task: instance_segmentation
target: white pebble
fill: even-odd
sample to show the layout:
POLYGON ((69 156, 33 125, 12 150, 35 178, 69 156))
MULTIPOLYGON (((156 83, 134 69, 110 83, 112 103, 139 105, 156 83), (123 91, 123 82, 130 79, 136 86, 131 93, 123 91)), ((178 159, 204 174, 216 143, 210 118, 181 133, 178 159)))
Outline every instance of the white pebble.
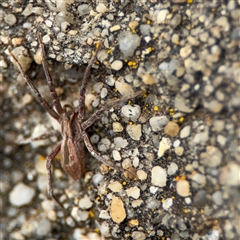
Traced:
POLYGON ((121 160, 121 156, 119 152, 120 151, 114 150, 112 152, 114 160, 116 161, 120 161, 121 160))
POLYGON ((159 166, 156 166, 152 168, 152 176, 151 183, 156 186, 162 187, 166 186, 167 178, 166 170, 163 168, 159 166))
POLYGON ((158 156, 160 159, 169 148, 170 150, 170 148, 172 144, 170 139, 168 138, 163 137, 159 144, 158 155, 158 156))
POLYGON ((125 57, 129 57, 133 56, 134 52, 136 49, 140 44, 141 39, 140 38, 137 34, 134 34, 130 31, 123 31, 118 35, 119 47, 120 49, 123 53, 125 57))
POLYGON ((142 170, 138 170, 137 173, 138 178, 141 180, 146 180, 147 178, 147 173, 146 172, 142 170))
POLYGON ((221 185, 232 186, 236 186, 236 187, 240 186, 240 180, 239 182, 240 176, 240 168, 239 164, 236 163, 232 161, 220 169, 220 171, 219 180, 221 185))
POLYGON ((124 148, 128 146, 128 144, 127 140, 122 138, 123 137, 115 137, 114 140, 115 148, 118 149, 124 148))
POLYGON ((111 183, 108 185, 108 188, 113 192, 120 192, 121 191, 123 187, 121 183, 119 181, 115 181, 111 183))
POLYGON ((116 132, 122 132, 124 128, 123 128, 122 124, 118 122, 114 122, 113 125, 113 131, 116 132))
POLYGON ((176 163, 174 162, 172 162, 168 167, 167 171, 168 175, 172 175, 176 173, 178 169, 178 167, 176 163))
POLYGON ((36 193, 35 189, 24 184, 25 183, 19 182, 18 184, 14 186, 14 187, 10 193, 9 196, 9 200, 11 204, 17 207, 21 207, 30 203, 34 197, 36 193))
POLYGON ((96 11, 99 13, 103 13, 102 14, 108 11, 108 9, 103 3, 99 3, 96 7, 96 11))
POLYGON ((141 113, 141 109, 139 105, 132 105, 134 106, 128 105, 126 105, 121 108, 121 112, 123 115, 125 117, 133 121, 133 122, 137 121, 137 120, 139 117, 141 113))
POLYGON ((90 199, 87 195, 83 195, 85 196, 81 199, 80 198, 79 207, 82 209, 87 209, 91 208, 93 204, 90 199))
POLYGON ((190 186, 188 181, 184 180, 179 180, 178 182, 177 180, 176 189, 177 193, 181 196, 183 197, 187 197, 187 196, 191 195, 190 190, 190 186))
POLYGON ((172 198, 168 198, 163 202, 162 206, 164 210, 168 210, 172 205, 173 203, 173 199, 172 198))
POLYGON ((111 69, 115 70, 116 71, 120 71, 118 70, 122 69, 123 65, 122 61, 118 60, 116 60, 112 63, 111 64, 111 69))
POLYGON ((101 152, 105 152, 110 149, 110 147, 111 143, 109 139, 105 138, 102 138, 98 144, 98 150, 101 152))
POLYGON ((99 216, 99 218, 104 219, 110 219, 111 218, 108 212, 108 210, 101 210, 99 216))
POLYGON ((184 138, 188 137, 190 133, 191 128, 188 124, 188 126, 185 126, 180 132, 180 138, 184 138))
POLYGON ((130 137, 134 140, 139 141, 142 135, 141 126, 140 124, 131 124, 133 125, 128 125, 126 129, 128 134, 129 134, 130 137))
POLYGON ((140 189, 138 187, 134 186, 134 187, 129 188, 126 190, 128 197, 131 197, 135 199, 138 199, 140 195, 140 189))
POLYGON ((150 118, 149 122, 151 127, 154 132, 158 132, 159 131, 165 126, 166 126, 169 121, 167 117, 165 116, 157 116, 150 118))

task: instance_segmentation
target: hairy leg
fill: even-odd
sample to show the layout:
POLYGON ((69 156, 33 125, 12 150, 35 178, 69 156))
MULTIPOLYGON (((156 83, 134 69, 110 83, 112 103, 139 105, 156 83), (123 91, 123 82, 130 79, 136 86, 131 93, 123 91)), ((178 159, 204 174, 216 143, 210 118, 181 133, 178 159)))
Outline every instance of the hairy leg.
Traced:
POLYGON ((41 33, 39 32, 37 33, 39 44, 40 42, 42 58, 42 63, 43 67, 47 82, 50 92, 50 93, 52 97, 53 103, 57 111, 60 115, 64 112, 62 106, 61 106, 59 98, 53 85, 53 82, 51 76, 49 72, 48 64, 46 60, 45 50, 44 47, 41 37, 41 33))
POLYGON ((85 94, 87 83, 87 81, 89 78, 90 73, 91 69, 92 66, 95 61, 96 57, 98 53, 101 48, 101 43, 100 41, 97 45, 97 48, 95 52, 92 56, 92 57, 89 62, 84 75, 80 89, 79 96, 78 114, 79 123, 80 122, 82 122, 84 118, 85 106, 85 94))
POLYGON ((91 117, 85 121, 84 121, 82 125, 82 129, 84 130, 91 126, 101 115, 104 112, 110 109, 116 105, 117 105, 130 99, 132 99, 145 92, 146 91, 142 90, 135 93, 125 96, 124 96, 120 99, 114 101, 106 104, 105 106, 93 113, 91 117))

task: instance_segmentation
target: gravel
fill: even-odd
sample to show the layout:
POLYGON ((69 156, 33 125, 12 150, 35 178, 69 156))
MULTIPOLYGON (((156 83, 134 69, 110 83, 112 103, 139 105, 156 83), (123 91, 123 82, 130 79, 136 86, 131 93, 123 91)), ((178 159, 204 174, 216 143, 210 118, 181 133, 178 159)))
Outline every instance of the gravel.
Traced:
POLYGON ((3 239, 99 239, 103 237, 113 239, 218 239, 240 239, 240 232, 238 224, 239 214, 240 159, 239 148, 239 117, 238 110, 240 105, 239 22, 240 8, 237 1, 192 1, 188 0, 156 1, 92 1, 91 3, 68 0, 43 1, 40 7, 39 2, 23 3, 8 0, 1 3, 0 12, 2 19, 0 23, 0 87, 2 96, 1 133, 2 144, 1 155, 1 191, 0 202, 2 213, 0 233, 3 239), (122 103, 105 112, 87 131, 94 148, 117 168, 109 168, 95 159, 86 151, 84 158, 86 173, 80 181, 73 182, 61 168, 59 154, 52 163, 53 192, 65 208, 66 220, 62 210, 54 201, 48 199, 45 159, 62 137, 57 136, 30 143, 29 139, 51 131, 59 125, 51 120, 35 100, 9 55, 9 50, 13 53, 46 100, 52 106, 51 96, 42 70, 37 31, 41 31, 52 78, 62 103, 77 107, 79 88, 86 65, 96 49, 95 42, 102 40, 102 48, 93 67, 86 91, 86 118, 109 102, 142 89, 147 91, 137 97, 122 103))

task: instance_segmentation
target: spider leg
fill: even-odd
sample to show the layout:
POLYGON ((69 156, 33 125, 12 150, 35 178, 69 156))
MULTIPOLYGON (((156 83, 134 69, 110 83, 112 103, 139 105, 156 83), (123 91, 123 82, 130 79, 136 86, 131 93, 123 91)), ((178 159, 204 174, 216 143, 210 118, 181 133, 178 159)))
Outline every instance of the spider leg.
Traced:
POLYGON ((85 110, 85 94, 87 83, 88 78, 89 80, 89 76, 90 74, 91 68, 95 60, 98 53, 101 48, 101 43, 100 41, 97 45, 97 49, 96 50, 92 56, 89 62, 84 75, 80 89, 79 96, 79 101, 78 114, 78 118, 80 122, 82 122, 84 118, 85 110))
POLYGON ((46 161, 46 165, 48 181, 48 195, 55 200, 55 201, 63 210, 65 216, 65 210, 63 206, 55 196, 53 193, 52 185, 51 168, 51 163, 52 161, 60 150, 61 146, 61 143, 59 143, 53 151, 47 156, 46 161))
POLYGON ((45 110, 54 118, 59 121, 60 117, 52 108, 43 98, 40 93, 34 85, 32 81, 24 71, 17 59, 11 52, 9 52, 11 56, 14 60, 15 61, 18 68, 22 76, 37 99, 45 110))
POLYGON ((54 105, 58 113, 61 115, 64 111, 61 105, 59 98, 53 85, 53 82, 51 76, 49 72, 48 64, 46 60, 46 56, 44 46, 41 38, 41 34, 39 31, 37 34, 38 40, 40 44, 41 48, 42 59, 42 63, 43 67, 47 82, 50 92, 53 102, 54 105))
POLYGON ((84 130, 91 126, 101 115, 104 112, 110 109, 116 105, 121 104, 119 103, 124 102, 130 99, 137 97, 139 95, 144 93, 146 91, 142 90, 135 93, 128 95, 124 96, 120 99, 114 101, 106 104, 105 106, 93 113, 91 117, 85 121, 84 121, 82 125, 82 129, 84 130))
POLYGON ((15 143, 20 145, 21 144, 27 144, 32 142, 33 141, 44 140, 50 138, 50 137, 60 135, 60 132, 56 130, 52 130, 52 131, 45 133, 37 137, 33 138, 21 139, 17 139, 15 142, 15 143))
POLYGON ((117 168, 117 170, 120 170, 120 168, 118 169, 118 167, 114 166, 114 164, 110 161, 104 158, 94 149, 86 132, 84 130, 82 133, 83 139, 85 143, 85 145, 90 153, 91 153, 92 156, 95 157, 95 158, 108 166, 109 166, 115 169, 117 168))

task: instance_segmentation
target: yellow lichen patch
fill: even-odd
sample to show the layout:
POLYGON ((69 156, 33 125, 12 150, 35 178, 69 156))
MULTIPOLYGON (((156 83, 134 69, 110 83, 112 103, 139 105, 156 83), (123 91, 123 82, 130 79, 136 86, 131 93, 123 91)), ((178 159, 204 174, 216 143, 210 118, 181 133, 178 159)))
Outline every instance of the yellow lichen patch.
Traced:
POLYGON ((169 111, 170 116, 173 116, 174 113, 174 109, 172 108, 170 108, 169 111))
POLYGON ((122 182, 122 185, 125 186, 127 184, 124 180, 124 182, 122 182))
POLYGON ((134 123, 130 121, 129 124, 130 125, 132 125, 134 123))
POLYGON ((129 67, 136 69, 138 65, 137 62, 133 61, 129 61, 128 64, 129 67))
POLYGON ((180 179, 179 175, 178 177, 177 175, 175 178, 176 181, 179 181, 180 179))
POLYGON ((181 176, 181 180, 186 180, 186 176, 181 176))
POLYGON ((187 214, 188 213, 190 212, 190 209, 183 209, 183 212, 187 214))
POLYGON ((89 218, 93 218, 95 215, 93 211, 89 211, 89 218))
POLYGON ((184 117, 180 117, 179 120, 180 124, 181 123, 186 119, 184 117))
POLYGON ((159 107, 158 106, 154 106, 153 109, 154 111, 158 111, 159 109, 159 107))
POLYGON ((46 159, 43 155, 39 155, 39 158, 37 158, 41 161, 46 160, 46 159))
POLYGON ((193 0, 187 0, 188 5, 189 4, 192 4, 193 2, 193 0))
POLYGON ((151 21, 149 20, 148 19, 146 23, 149 25, 151 24, 151 21))
POLYGON ((165 200, 164 197, 161 201, 162 203, 166 201, 165 200))

